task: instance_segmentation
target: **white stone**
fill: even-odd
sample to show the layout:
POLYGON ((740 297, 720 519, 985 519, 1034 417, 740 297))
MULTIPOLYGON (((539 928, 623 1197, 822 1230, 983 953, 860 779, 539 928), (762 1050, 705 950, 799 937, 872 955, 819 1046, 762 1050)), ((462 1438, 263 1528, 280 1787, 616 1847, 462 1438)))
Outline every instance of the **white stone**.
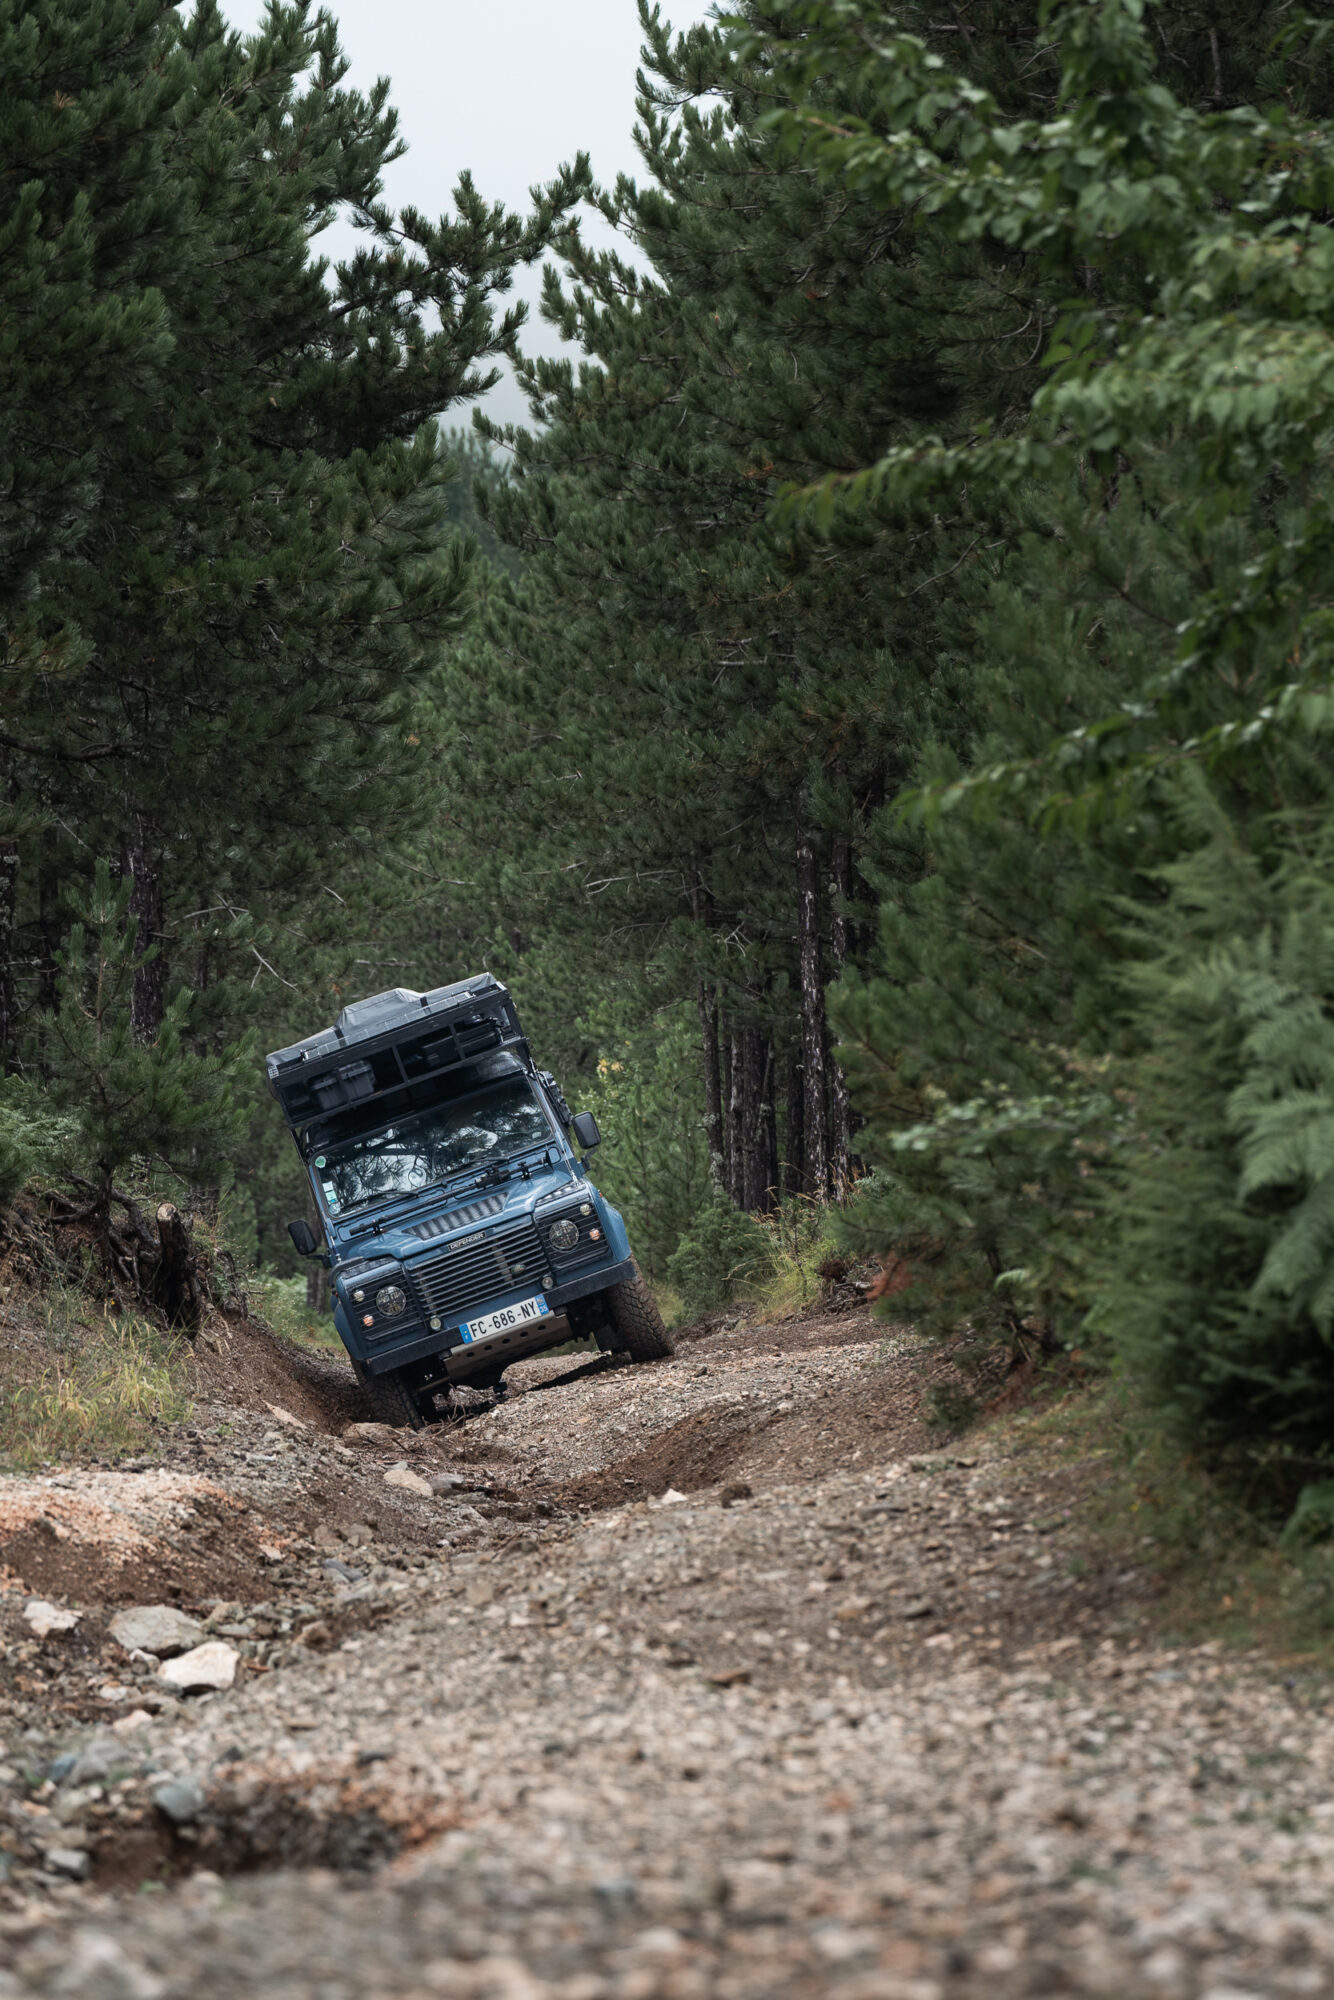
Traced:
POLYGON ((170 1685, 187 1692, 227 1689, 233 1685, 239 1656, 237 1649, 218 1639, 197 1646, 190 1651, 163 1663, 159 1669, 159 1677, 170 1685))
POLYGON ((25 1621, 39 1638, 43 1638, 54 1632, 71 1631, 79 1622, 79 1613, 40 1599, 29 1600, 23 1615, 25 1621))
POLYGON ((294 1428, 305 1429, 309 1427, 306 1423, 282 1406, 266 1402, 265 1406, 273 1417, 282 1423, 294 1428))
POLYGON ((395 1466, 388 1469, 383 1475, 385 1484, 429 1498, 433 1497, 432 1487, 424 1478, 406 1466, 395 1466))

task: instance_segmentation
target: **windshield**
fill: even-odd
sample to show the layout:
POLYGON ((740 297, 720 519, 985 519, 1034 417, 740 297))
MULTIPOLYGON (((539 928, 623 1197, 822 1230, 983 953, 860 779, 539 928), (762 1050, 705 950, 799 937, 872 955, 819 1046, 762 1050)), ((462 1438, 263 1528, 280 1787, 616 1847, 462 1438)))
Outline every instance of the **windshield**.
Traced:
POLYGON ((526 1080, 516 1078, 480 1094, 417 1114, 391 1127, 318 1153, 313 1160, 329 1213, 337 1215, 372 1202, 397 1198, 425 1189, 464 1169, 489 1165, 525 1149, 548 1142, 552 1131, 526 1080))

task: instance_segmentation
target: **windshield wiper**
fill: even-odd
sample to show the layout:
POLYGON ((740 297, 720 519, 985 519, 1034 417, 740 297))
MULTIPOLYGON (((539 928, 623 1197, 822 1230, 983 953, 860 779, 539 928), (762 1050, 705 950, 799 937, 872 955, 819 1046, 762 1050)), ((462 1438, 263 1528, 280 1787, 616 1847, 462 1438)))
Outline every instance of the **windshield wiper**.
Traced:
MULTIPOLYGON (((437 1184, 431 1192, 443 1195, 451 1189, 456 1197, 472 1188, 494 1187, 513 1178, 512 1166, 515 1161, 521 1162, 518 1171, 521 1178, 531 1178, 531 1167, 528 1163, 537 1150, 535 1146, 510 1155, 504 1162, 496 1162, 470 1181, 465 1177, 475 1172, 472 1168, 459 1169, 437 1184)), ((348 1241, 370 1234, 380 1234, 393 1225, 393 1216, 382 1213, 374 1219, 348 1231, 348 1241)), ((391 1210, 406 1201, 422 1199, 422 1190, 410 1195, 387 1197, 381 1207, 391 1210)), ((551 1150, 549 1144, 542 1150, 542 1164, 551 1165, 551 1150)))

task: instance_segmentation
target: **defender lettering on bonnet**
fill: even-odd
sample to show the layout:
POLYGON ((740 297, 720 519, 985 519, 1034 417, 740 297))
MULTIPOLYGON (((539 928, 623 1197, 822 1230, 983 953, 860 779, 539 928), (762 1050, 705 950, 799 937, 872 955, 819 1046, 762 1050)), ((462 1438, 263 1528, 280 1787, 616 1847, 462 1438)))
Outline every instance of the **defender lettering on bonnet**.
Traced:
POLYGON ((267 1077, 306 1168, 320 1234, 305 1220, 288 1225, 296 1250, 329 1266, 334 1322, 378 1419, 415 1428, 446 1415, 456 1383, 500 1390, 508 1363, 584 1336, 640 1362, 672 1353, 655 1301, 635 1266, 622 1219, 586 1178, 586 1155, 601 1142, 595 1118, 572 1113, 553 1076, 537 1068, 508 990, 489 973, 423 993, 396 988, 344 1008, 335 1025, 266 1058, 267 1077), (478 1218, 505 1210, 493 1227, 476 1228, 478 1218))

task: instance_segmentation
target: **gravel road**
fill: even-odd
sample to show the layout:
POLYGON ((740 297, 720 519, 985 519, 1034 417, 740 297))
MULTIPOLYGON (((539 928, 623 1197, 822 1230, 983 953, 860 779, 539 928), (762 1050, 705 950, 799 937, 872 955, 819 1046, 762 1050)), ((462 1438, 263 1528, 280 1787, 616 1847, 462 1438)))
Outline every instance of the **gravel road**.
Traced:
POLYGON ((526 1364, 508 1401, 443 1434, 340 1433, 352 1407, 312 1364, 244 1410, 215 1392, 152 1467, 100 1470, 98 1509, 136 1509, 133 1572, 80 1544, 78 1470, 18 1492, 4 1606, 0 1992, 117 2000, 428 2000, 1008 2000, 1026 1995, 1211 2000, 1334 1992, 1332 1731, 1323 1691, 1213 1647, 1172 1651, 1155 1638, 1148 1576, 1109 1568, 1080 1526, 1080 1499, 1097 1470, 1019 1448, 1003 1429, 943 1452, 920 1425, 916 1344, 847 1313, 771 1327, 721 1327, 639 1371, 570 1356, 526 1364), (143 1595, 154 1479, 175 1508, 162 1532, 160 1601, 182 1605, 238 1653, 236 1684, 215 1694, 172 1695, 152 1658, 126 1656, 105 1629, 116 1602, 143 1595), (78 1626, 33 1638, 22 1550, 46 1551, 43 1596, 80 1613, 78 1626), (81 1587, 60 1591, 56 1547, 81 1587))

